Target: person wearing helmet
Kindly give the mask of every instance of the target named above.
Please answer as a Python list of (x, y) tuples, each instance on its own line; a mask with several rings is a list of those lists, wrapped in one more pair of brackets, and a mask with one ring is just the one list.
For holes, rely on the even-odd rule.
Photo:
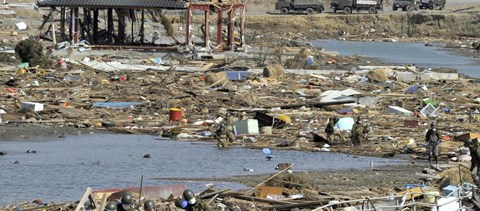
[(153, 200), (146, 200), (144, 203), (144, 210), (147, 211), (156, 211), (155, 204)]
[(183, 192), (183, 199), (179, 199), (175, 202), (176, 206), (184, 209), (188, 211), (211, 211), (212, 209), (209, 205), (198, 197), (194, 195), (194, 193), (190, 190), (188, 189)]
[(104, 211), (117, 211), (117, 204), (113, 202), (108, 202), (110, 203), (107, 203), (104, 209)]
[(355, 146), (359, 146), (363, 141), (364, 143), (364, 127), (362, 123), (362, 119), (361, 116), (358, 116), (356, 122), (353, 124), (351, 132), (351, 138), (352, 144)]
[(132, 195), (128, 192), (126, 192), (122, 195), (121, 202), (117, 204), (117, 211), (125, 211), (132, 210), (133, 206), (133, 200)]
[(227, 139), (227, 134), (225, 128), (225, 124), (223, 123), (221, 123), (218, 128), (215, 132), (215, 133), (217, 140), (217, 146), (220, 148), (227, 148), (229, 145)]
[(225, 122), (226, 126), (225, 127), (225, 131), (229, 142), (232, 143), (237, 140), (234, 134), (234, 122), (235, 120), (233, 115), (229, 113), (228, 112), (226, 118)]
[(329, 118), (327, 125), (325, 129), (326, 137), (327, 135), (327, 140), (330, 142), (332, 142), (334, 138), (334, 132), (335, 132), (334, 128), (337, 121), (335, 121), (339, 118), (335, 117), (332, 117), (334, 118)]
[(440, 140), (440, 135), (438, 131), (434, 122), (432, 122), (430, 126), (430, 128), (427, 132), (425, 138), (426, 144), (427, 142), (428, 151), (429, 155), (428, 156), (430, 166), (434, 166), (432, 164), (432, 157), (435, 161), (436, 165), (438, 165), (439, 146), (441, 139)]

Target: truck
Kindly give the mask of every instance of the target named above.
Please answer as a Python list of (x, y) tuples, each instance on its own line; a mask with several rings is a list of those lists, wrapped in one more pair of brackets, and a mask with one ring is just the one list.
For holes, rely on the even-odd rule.
[(392, 8), (393, 11), (397, 11), (398, 9), (402, 9), (402, 11), (408, 11), (415, 10), (418, 8), (419, 2), (416, 0), (394, 0)]
[(275, 10), (280, 10), (281, 14), (287, 14), (290, 12), (305, 12), (308, 14), (312, 14), (315, 12), (320, 13), (324, 11), (324, 7), (323, 2), (322, 0), (278, 0), (275, 5)]
[(362, 10), (366, 10), (371, 14), (376, 14), (379, 10), (383, 10), (383, 0), (332, 0), (330, 6), (334, 13), (335, 13), (339, 10), (344, 10), (342, 11), (346, 14), (351, 14), (354, 9), (358, 12)]
[(429, 10), (437, 9), (441, 10), (445, 8), (446, 0), (420, 0), (419, 8), (422, 9), (431, 9)]

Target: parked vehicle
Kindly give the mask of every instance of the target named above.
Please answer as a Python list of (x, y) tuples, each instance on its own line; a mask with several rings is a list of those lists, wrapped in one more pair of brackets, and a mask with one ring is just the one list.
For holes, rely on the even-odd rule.
[(437, 9), (441, 10), (445, 8), (446, 0), (421, 0), (420, 3), (419, 8), (422, 9), (431, 9), (429, 10)]
[(346, 14), (351, 14), (354, 9), (358, 12), (365, 10), (369, 12), (371, 14), (376, 14), (379, 10), (383, 10), (383, 0), (332, 0), (331, 3), (330, 7), (332, 8), (334, 13), (335, 13), (339, 10), (344, 10), (342, 11)]
[(393, 3), (392, 10), (395, 11), (399, 9), (402, 9), (402, 11), (408, 11), (415, 10), (418, 8), (419, 2), (416, 0), (395, 0)]
[(308, 14), (312, 14), (315, 12), (319, 13), (323, 12), (325, 8), (324, 7), (322, 0), (278, 0), (275, 5), (275, 9), (280, 11), (282, 14), (286, 14), (290, 12), (305, 12)]

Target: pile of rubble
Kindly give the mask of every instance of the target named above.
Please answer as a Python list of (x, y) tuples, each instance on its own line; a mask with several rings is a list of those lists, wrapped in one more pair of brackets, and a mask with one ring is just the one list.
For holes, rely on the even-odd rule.
[[(249, 144), (253, 147), (285, 147), (308, 150), (319, 150), (325, 143), (315, 143), (313, 133), (325, 138), (324, 131), (328, 118), (336, 116), (345, 119), (345, 124), (337, 125), (340, 133), (348, 140), (351, 118), (362, 115), (373, 129), (368, 136), (368, 143), (358, 148), (351, 148), (349, 141), (331, 144), (330, 150), (374, 155), (378, 156), (396, 153), (417, 153), (421, 157), (426, 126), (435, 120), (446, 141), (440, 147), (452, 157), (462, 143), (451, 141), (456, 137), (477, 130), (476, 124), (464, 124), (477, 121), (479, 95), (473, 91), (478, 84), (472, 79), (467, 79), (454, 72), (429, 70), (421, 71), (414, 67), (360, 66), (371, 62), (355, 57), (341, 57), (308, 47), (294, 48), (289, 47), (282, 50), (257, 49), (246, 55), (239, 53), (211, 54), (199, 55), (201, 60), (192, 60), (187, 56), (170, 54), (163, 57), (146, 58), (142, 55), (112, 55), (86, 56), (80, 59), (61, 57), (49, 68), (3, 65), (3, 92), (1, 116), (3, 124), (40, 124), (109, 130), (118, 132), (160, 134), (174, 127), (183, 129), (175, 138), (182, 139), (216, 140), (212, 134), (227, 112), (234, 113), (237, 122), (248, 122), (248, 127), (237, 131), (238, 144)], [(279, 120), (283, 123), (280, 128), (272, 124), (280, 116), (289, 118)], [(262, 128), (270, 133), (261, 135)], [(286, 69), (277, 63), (287, 63)]]
[[(359, 57), (344, 57), (307, 47), (300, 48), (286, 47), (281, 49), (252, 49), (249, 54), (226, 52), (222, 54), (197, 54), (194, 60), (191, 55), (169, 54), (158, 56), (120, 52), (113, 55), (103, 51), (82, 50), (92, 54), (84, 54), (67, 49), (70, 56), (58, 56), (49, 68), (29, 67), (24, 63), (2, 64), (2, 95), (0, 115), (4, 126), (34, 125), (65, 126), (105, 130), (129, 133), (147, 133), (182, 140), (217, 141), (215, 131), (227, 113), (232, 113), (235, 117), (236, 141), (230, 144), (256, 148), (264, 147), (316, 151), (332, 151), (388, 157), (406, 153), (411, 155), (412, 161), (425, 159), (424, 137), (428, 125), (434, 120), (443, 137), (440, 149), (443, 160), (468, 161), (468, 155), (464, 155), (461, 140), (478, 138), (478, 124), (468, 124), (478, 121), (478, 83), (473, 79), (465, 78), (455, 72), (424, 70), (411, 66), (380, 66)], [(199, 194), (218, 206), (270, 209), (314, 208), (348, 198), (341, 196), (328, 196), (308, 187), (297, 178), (286, 175), (284, 181), (269, 184), (279, 188), (266, 191), (277, 191), (282, 198), (266, 199), (252, 195), (253, 190), (242, 193), (219, 190)], [(365, 142), (358, 147), (353, 147), (349, 140), (354, 117), (362, 116), (372, 128)], [(332, 141), (326, 144), (325, 127), (330, 117), (337, 117), (341, 120), (336, 125), (337, 134), (343, 137), (343, 141)], [(375, 189), (372, 193), (383, 196), (393, 192)], [(57, 204), (52, 207), (75, 208), (74, 204)], [(162, 203), (172, 206), (173, 202), (166, 199)], [(350, 203), (368, 203), (363, 200)], [(66, 53), (61, 50), (55, 54)]]
[[(439, 210), (449, 210), (453, 208), (477, 206), (476, 186), (471, 184), (471, 177), (463, 168), (469, 166), (462, 166), (448, 165), (452, 167), (439, 174), (426, 169), (421, 173), (414, 173), (425, 181), (420, 183), (407, 184), (403, 187), (387, 188), (371, 188), (367, 191), (348, 191), (341, 194), (318, 190), (313, 183), (309, 182), (308, 175), (296, 174), (290, 172), (292, 164), (283, 170), (270, 176), (251, 189), (235, 191), (228, 189), (217, 189), (212, 187), (195, 194), (214, 210), (351, 210), (363, 210), (388, 208), (429, 210), (433, 207), (442, 208)], [(175, 185), (143, 186), (120, 189), (93, 190), (89, 187), (78, 202), (56, 203), (44, 203), (39, 199), (26, 203), (17, 203), (6, 206), (3, 210), (97, 210), (102, 210), (108, 202), (120, 203), (123, 195), (128, 192), (132, 197), (134, 210), (144, 210), (143, 205), (146, 200), (153, 200), (157, 210), (183, 210), (177, 203), (185, 189), (184, 185), (179, 184)], [(459, 182), (457, 175), (463, 175)]]

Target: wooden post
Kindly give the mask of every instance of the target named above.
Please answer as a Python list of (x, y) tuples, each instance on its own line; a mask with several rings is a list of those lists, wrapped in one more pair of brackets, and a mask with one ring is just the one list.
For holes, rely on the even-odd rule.
[(222, 45), (223, 41), (222, 36), (222, 9), (220, 8), (218, 12), (217, 19), (217, 46), (218, 46)]
[(74, 12), (74, 8), (70, 8), (70, 19), (69, 34), (69, 39), (70, 41), (73, 40), (73, 32), (74, 28), (73, 26), (75, 22), (73, 16)]
[(98, 43), (98, 21), (99, 11), (96, 7), (93, 11), (93, 43), (96, 44)]
[(231, 9), (228, 13), (228, 20), (227, 37), (227, 44), (230, 50), (234, 49), (233, 48), (234, 40), (234, 21), (233, 19), (235, 10)]
[(65, 27), (65, 21), (66, 11), (65, 7), (62, 6), (60, 10), (60, 36), (62, 41), (64, 41), (68, 38), (66, 38)]
[(112, 8), (108, 8), (107, 13), (108, 18), (107, 29), (108, 34), (107, 36), (107, 40), (108, 44), (113, 44), (113, 14), (113, 10)]
[(56, 43), (56, 39), (55, 26), (54, 19), (52, 16), (51, 30), (52, 28), (52, 40), (54, 46)]
[(125, 39), (126, 35), (125, 34), (126, 24), (125, 13), (125, 9), (116, 9), (116, 13), (118, 21), (118, 42), (122, 44), (125, 43)]
[(131, 39), (131, 43), (134, 43), (135, 36), (134, 35), (134, 22), (136, 21), (135, 18), (135, 10), (131, 9), (130, 8), (129, 15), (130, 13), (131, 25), (131, 34), (132, 38)]
[(92, 9), (88, 8), (83, 8), (84, 18), (84, 26), (81, 34), (85, 34), (83, 32), (83, 30), (85, 30), (86, 36), (91, 39), (92, 33), (92, 16), (91, 18)]
[(140, 201), (142, 197), (143, 187), (143, 175), (141, 175), (140, 187), (139, 194), (139, 201)]
[(144, 9), (142, 9), (141, 18), (140, 34), (141, 44), (144, 44), (145, 35), (144, 32), (145, 34), (144, 23)]
[(243, 6), (240, 12), (240, 22), (239, 26), (240, 26), (239, 30), (240, 38), (240, 46), (243, 47), (245, 43), (244, 33), (245, 27), (245, 6)]
[(186, 8), (185, 20), (186, 24), (185, 28), (186, 34), (185, 44), (188, 50), (189, 46), (190, 48), (191, 33), (190, 29), (191, 21), (191, 16), (190, 18), (191, 9), (189, 5), (187, 9)]
[(73, 39), (73, 44), (74, 44), (78, 43), (79, 39), (80, 32), (79, 31), (79, 9), (80, 8), (77, 7), (73, 8), (72, 25), (73, 35), (72, 33)]
[(204, 29), (204, 46), (207, 50), (210, 49), (210, 40), (209, 23), (209, 15), (210, 11), (208, 10), (205, 11)]

